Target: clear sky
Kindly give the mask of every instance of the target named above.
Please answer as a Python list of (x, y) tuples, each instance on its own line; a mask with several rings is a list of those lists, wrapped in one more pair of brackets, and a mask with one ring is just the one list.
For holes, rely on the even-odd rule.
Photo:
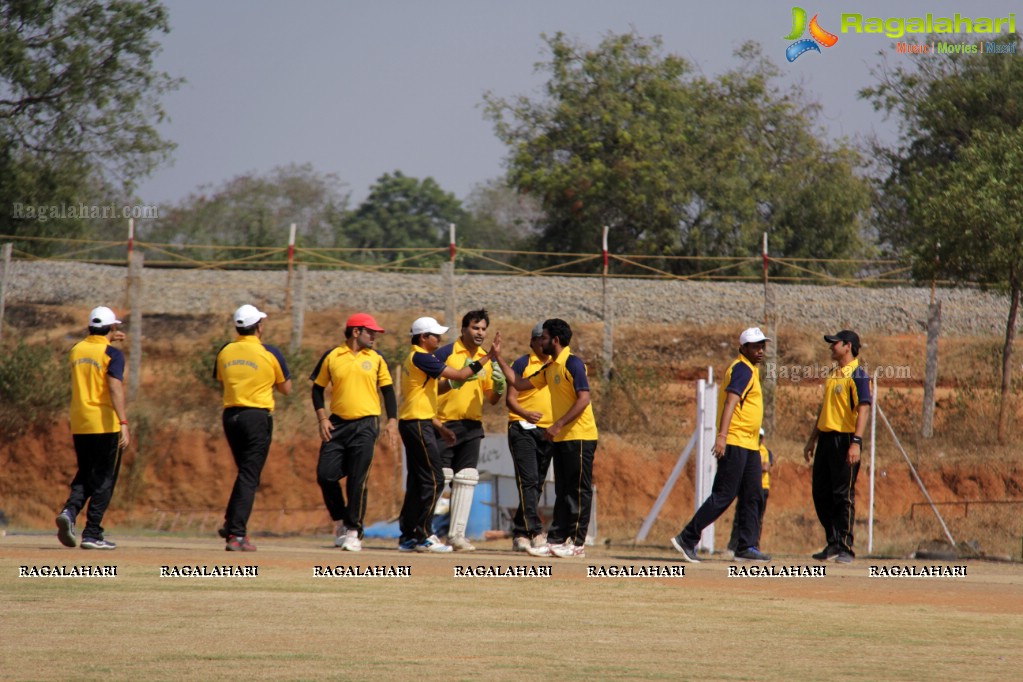
[(607, 33), (634, 30), (643, 37), (662, 36), (665, 51), (685, 57), (709, 76), (736, 65), (732, 53), (744, 40), (757, 40), (786, 75), (824, 105), (822, 123), (831, 136), (860, 137), (874, 133), (891, 140), (896, 127), (856, 96), (859, 89), (874, 82), (868, 72), (883, 50), (891, 64), (915, 57), (895, 54), (891, 37), (838, 32), (843, 11), (883, 17), (937, 15), (1004, 16), (1019, 9), (1023, 31), (1023, 7), (1007, 0), (827, 1), (801, 2), (810, 16), (819, 12), (822, 27), (840, 36), (836, 46), (786, 62), (784, 54), (792, 24), (791, 1), (764, 0), (757, 2), (656, 0), (266, 0), (165, 0), (172, 26), (156, 67), (188, 82), (163, 99), (170, 118), (160, 132), (178, 145), (173, 160), (140, 184), (138, 194), (143, 203), (176, 202), (206, 183), (216, 185), (245, 172), (265, 173), (277, 165), (311, 163), (316, 170), (338, 174), (357, 203), (381, 174), (398, 170), (417, 179), (431, 176), (446, 190), (463, 199), (476, 184), (501, 175), (506, 150), (481, 112), (484, 91), (503, 96), (538, 94), (542, 79), (534, 70), (535, 63), (547, 58), (540, 35), (561, 32), (593, 46)]

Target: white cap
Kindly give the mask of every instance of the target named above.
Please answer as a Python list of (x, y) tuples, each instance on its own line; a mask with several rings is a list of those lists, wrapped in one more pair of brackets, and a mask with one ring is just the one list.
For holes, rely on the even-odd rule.
[(421, 317), (414, 321), (411, 328), (410, 336), (413, 336), (425, 333), (436, 334), (441, 335), (447, 332), (449, 328), (441, 325), (432, 317)]
[(740, 334), (739, 341), (740, 346), (749, 343), (758, 343), (764, 341), (770, 341), (771, 339), (765, 336), (761, 329), (758, 327), (752, 327), (747, 329)]
[(109, 307), (101, 306), (93, 309), (89, 316), (88, 327), (103, 327), (123, 323), (117, 319), (115, 313)]
[(263, 319), (267, 317), (267, 314), (260, 311), (253, 305), (245, 304), (238, 308), (233, 314), (233, 318), (235, 326), (241, 328), (251, 327)]
[(533, 328), (531, 332), (531, 338), (536, 338), (541, 337), (543, 333), (543, 329), (544, 321), (540, 321)]

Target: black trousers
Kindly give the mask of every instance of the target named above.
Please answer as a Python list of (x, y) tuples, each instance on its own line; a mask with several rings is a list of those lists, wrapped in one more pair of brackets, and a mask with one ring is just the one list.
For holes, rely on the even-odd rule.
[(525, 429), (517, 422), (510, 422), (508, 428), (508, 442), (513, 462), (520, 501), (513, 519), (513, 535), (532, 537), (543, 532), (543, 523), (538, 511), (538, 505), (552, 457), (552, 444), (545, 438), (545, 430), (541, 428)]
[(71, 483), (69, 496), (63, 508), (68, 510), (74, 519), (88, 501), (87, 522), (81, 535), (83, 539), (102, 539), (104, 530), (101, 523), (112, 496), (119, 472), (121, 456), (119, 445), (120, 432), (95, 434), (73, 434), (73, 443), (75, 449), (78, 469)]
[(855, 485), (859, 469), (859, 462), (851, 466), (847, 462), (847, 454), (853, 434), (838, 432), (820, 432), (813, 463), (812, 482), (812, 496), (818, 518), (824, 530), (828, 546), (854, 555), (853, 548), (853, 528), (855, 517)]
[(699, 508), (680, 534), (680, 539), (685, 546), (694, 547), (698, 544), (703, 530), (719, 518), (737, 496), (745, 501), (736, 509), (738, 527), (737, 548), (740, 552), (756, 545), (760, 535), (759, 509), (762, 492), (762, 471), (759, 451), (726, 444), (724, 455), (717, 462), (717, 468), (710, 495)]
[[(728, 545), (728, 549), (735, 551), (738, 545), (739, 525), (738, 521), (741, 515), (740, 510), (744, 503), (743, 499), (740, 497), (737, 505), (735, 517), (733, 521), (732, 528)], [(767, 502), (769, 497), (769, 488), (762, 488), (762, 497), (759, 509), (758, 517), (762, 534), (763, 519), (765, 514)], [(760, 547), (759, 542), (760, 538), (758, 536), (756, 546)]]
[[(317, 482), (320, 487), (324, 501), (333, 521), (343, 521), (348, 530), (357, 530), (362, 538), (368, 476), (374, 453), (376, 440), (379, 433), (379, 416), (370, 416), (354, 420), (344, 420), (331, 414), (331, 440), (321, 444), (317, 469)], [(346, 478), (347, 505), (340, 483), (341, 478)]]
[(445, 426), (453, 431), (456, 437), (456, 442), (454, 446), (447, 446), (443, 440), (438, 441), (442, 450), (440, 455), (443, 468), (450, 468), (455, 472), (468, 468), (477, 469), (481, 444), (484, 434), (482, 422), (467, 419), (444, 422)]
[(268, 454), (272, 438), (273, 424), (270, 411), (260, 408), (232, 407), (224, 410), (222, 419), (225, 434), (238, 470), (225, 515), (225, 528), (229, 536), (243, 537), (247, 535), (247, 525), (253, 506), (255, 494)]
[(555, 480), (556, 499), (553, 511), (553, 518), (548, 534), (548, 541), (554, 545), (570, 541), (577, 546), (584, 544), (588, 529), (592, 504), (592, 471), (595, 451), (597, 446), (597, 440), (569, 440), (552, 443), (552, 452)]
[(399, 433), (405, 446), (407, 475), (404, 500), (399, 519), (402, 542), (411, 539), (421, 542), (433, 534), (432, 520), (434, 508), (443, 491), (444, 479), (441, 464), (441, 446), (431, 420), (399, 420)]

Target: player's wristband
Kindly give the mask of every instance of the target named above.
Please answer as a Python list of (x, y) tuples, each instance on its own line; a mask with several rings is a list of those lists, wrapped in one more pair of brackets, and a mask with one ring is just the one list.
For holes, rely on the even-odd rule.
[(483, 366), (480, 361), (477, 360), (469, 363), (468, 367), (472, 370), (473, 374), (477, 374), (482, 370)]
[(862, 437), (856, 436), (855, 435), (851, 437), (851, 443), (857, 444), (862, 446)]

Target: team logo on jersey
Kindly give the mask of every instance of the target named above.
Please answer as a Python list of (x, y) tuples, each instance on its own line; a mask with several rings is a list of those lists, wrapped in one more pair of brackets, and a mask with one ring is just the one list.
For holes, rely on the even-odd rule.
[(366, 371), (370, 371), (372, 367), (372, 363), (368, 360), (364, 360), (361, 365), (362, 369)]

